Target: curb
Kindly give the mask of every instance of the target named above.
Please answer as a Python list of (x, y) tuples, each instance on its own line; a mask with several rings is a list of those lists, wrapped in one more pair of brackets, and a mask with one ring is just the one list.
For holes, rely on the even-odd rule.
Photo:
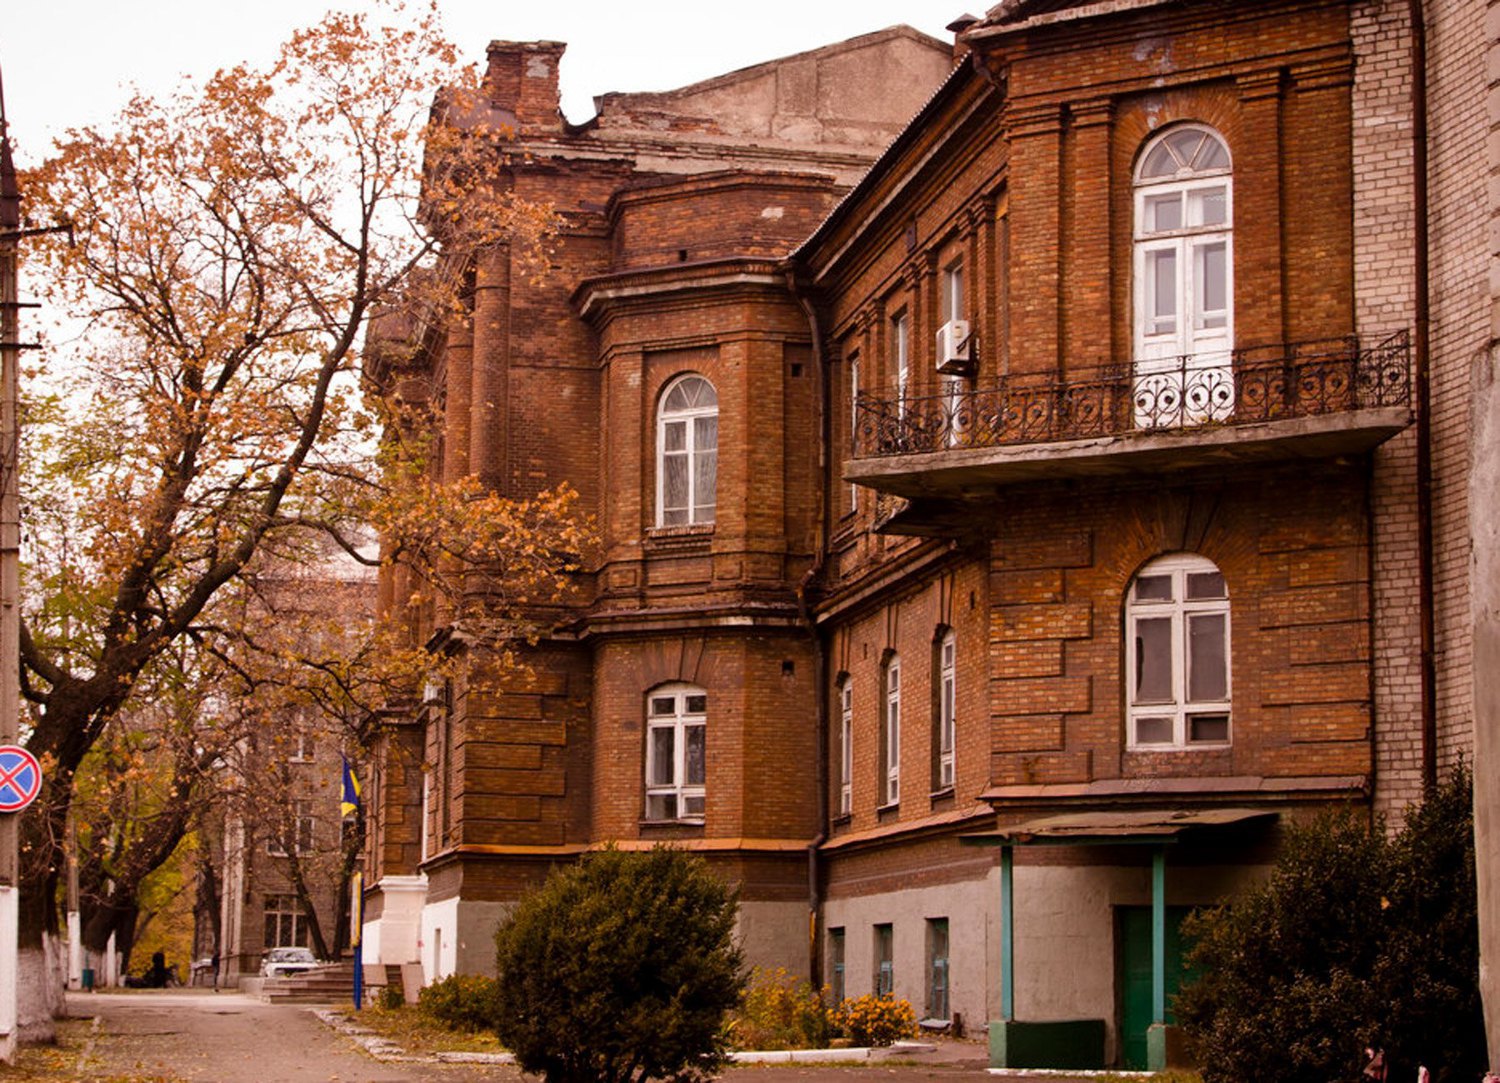
[(918, 1056), (936, 1052), (936, 1046), (924, 1043), (905, 1041), (886, 1047), (863, 1047), (731, 1052), (726, 1059), (732, 1064), (819, 1063), (846, 1063), (885, 1059), (904, 1056)]
[[(383, 1062), (476, 1064), (481, 1065), (515, 1065), (515, 1057), (513, 1053), (439, 1052), (429, 1055), (414, 1055), (370, 1029), (350, 1020), (339, 1008), (308, 1008), (321, 1022), (350, 1039), (372, 1057)], [(909, 1041), (896, 1043), (888, 1047), (868, 1047), (731, 1052), (726, 1059), (730, 1064), (786, 1064), (853, 1063), (903, 1056), (918, 1056), (935, 1052), (935, 1045)]]
[(351, 1040), (373, 1058), (383, 1062), (398, 1063), (457, 1063), (495, 1065), (509, 1065), (515, 1063), (514, 1055), (509, 1053), (441, 1052), (430, 1055), (415, 1055), (393, 1042), (380, 1036), (374, 1031), (348, 1019), (341, 1010), (329, 1008), (309, 1008), (308, 1010), (323, 1023)]

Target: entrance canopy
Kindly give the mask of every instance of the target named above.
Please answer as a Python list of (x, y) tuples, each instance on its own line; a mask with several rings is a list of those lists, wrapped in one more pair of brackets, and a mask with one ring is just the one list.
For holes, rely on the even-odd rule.
[[(1015, 1018), (1014, 851), (1017, 846), (1036, 845), (1112, 846), (1141, 844), (1152, 848), (1151, 947), (1152, 968), (1151, 1003), (1153, 1022), (1147, 1033), (1149, 1067), (1155, 1071), (1166, 1067), (1166, 847), (1189, 839), (1251, 825), (1269, 825), (1280, 812), (1263, 808), (1218, 808), (1136, 809), (1072, 812), (1036, 818), (1012, 826), (959, 836), (962, 844), (1000, 846), (1001, 932), (1001, 1019), (992, 1023), (992, 1067), (1041, 1067), (1053, 1065), (1015, 1063), (1028, 1055), (1012, 1056), (1013, 1047), (1021, 1049), (1030, 1030), (1055, 1024), (1020, 1023)], [(1103, 1023), (1097, 1023), (1098, 1048), (1094, 1058), (1103, 1061)], [(1002, 1040), (995, 1041), (997, 1028)]]
[(1008, 827), (960, 836), (960, 842), (971, 845), (1055, 845), (1166, 844), (1182, 841), (1185, 836), (1199, 835), (1218, 829), (1278, 818), (1279, 812), (1250, 808), (1211, 808), (1207, 809), (1140, 809), (1074, 812), (1037, 818)]

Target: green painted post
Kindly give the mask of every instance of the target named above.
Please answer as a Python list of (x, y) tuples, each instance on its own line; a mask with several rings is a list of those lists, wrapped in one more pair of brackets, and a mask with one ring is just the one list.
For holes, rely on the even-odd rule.
[(1013, 869), (1014, 859), (1013, 846), (1006, 845), (1001, 848), (1001, 1002), (1002, 1018), (1007, 1022), (1014, 1021), (1014, 932)]
[(1152, 886), (1152, 983), (1153, 1022), (1158, 1025), (1165, 1024), (1165, 924), (1166, 920), (1165, 887), (1166, 852), (1164, 847), (1158, 845), (1153, 852)]

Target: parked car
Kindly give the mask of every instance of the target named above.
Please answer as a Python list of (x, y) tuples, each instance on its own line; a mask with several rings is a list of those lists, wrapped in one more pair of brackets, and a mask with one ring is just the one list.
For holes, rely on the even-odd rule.
[(319, 963), (310, 949), (303, 947), (279, 947), (268, 950), (263, 957), (261, 973), (264, 977), (286, 976), (318, 967)]

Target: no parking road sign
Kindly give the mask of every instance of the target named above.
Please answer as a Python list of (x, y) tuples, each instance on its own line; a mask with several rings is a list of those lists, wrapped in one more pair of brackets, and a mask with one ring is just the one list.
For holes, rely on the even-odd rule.
[(17, 813), (25, 809), (38, 795), (42, 782), (42, 773), (40, 765), (34, 755), (24, 748), (12, 745), (0, 745), (0, 813)]

